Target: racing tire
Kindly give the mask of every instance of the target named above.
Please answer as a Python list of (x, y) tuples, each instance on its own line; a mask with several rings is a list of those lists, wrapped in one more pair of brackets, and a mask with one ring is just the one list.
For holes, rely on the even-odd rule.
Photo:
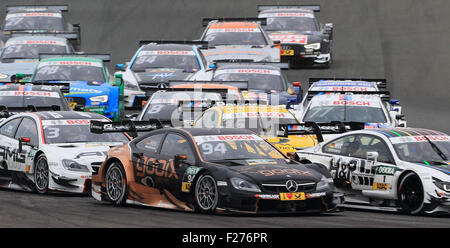
[(196, 182), (195, 186), (194, 197), (195, 211), (203, 213), (213, 213), (216, 209), (218, 205), (219, 199), (219, 194), (216, 181), (210, 173), (206, 172), (206, 173), (201, 174)]
[(44, 154), (40, 154), (37, 159), (35, 164), (34, 173), (34, 187), (36, 192), (42, 194), (44, 194), (48, 192), (49, 180), (49, 171), (48, 162), (46, 157)]
[(107, 171), (105, 176), (106, 192), (107, 199), (115, 205), (120, 206), (125, 204), (127, 197), (127, 185), (126, 174), (124, 170), (122, 165), (118, 162), (113, 162), (109, 167)]
[(410, 172), (403, 177), (400, 182), (398, 188), (398, 201), (402, 211), (407, 214), (415, 215), (419, 214), (423, 211), (424, 207), (424, 191), (422, 183), (419, 177), (414, 173)]

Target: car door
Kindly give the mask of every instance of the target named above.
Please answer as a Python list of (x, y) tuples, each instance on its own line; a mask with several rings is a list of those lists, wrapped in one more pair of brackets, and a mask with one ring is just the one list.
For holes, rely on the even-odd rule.
[(30, 159), (28, 155), (35, 155), (31, 152), (35, 152), (39, 144), (38, 138), (39, 138), (37, 126), (35, 121), (32, 118), (24, 117), (17, 129), (15, 136), (15, 140), (17, 141), (17, 150), (19, 150), (19, 139), (23, 138), (27, 138), (31, 141), (24, 143), (26, 142), (22, 142), (22, 151), (19, 153), (18, 151), (13, 164), (14, 162), (14, 170), (25, 172), (29, 171), (31, 167), (32, 160)]
[(11, 170), (15, 170), (14, 158), (15, 152), (18, 148), (18, 142), (15, 138), (15, 134), (18, 127), (22, 119), (20, 116), (19, 118), (15, 118), (7, 121), (0, 126), (0, 166), (4, 169)]

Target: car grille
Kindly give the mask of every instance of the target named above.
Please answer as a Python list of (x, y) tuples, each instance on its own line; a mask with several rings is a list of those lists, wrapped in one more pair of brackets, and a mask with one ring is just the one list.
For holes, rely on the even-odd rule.
[[(262, 184), (262, 188), (263, 192), (268, 193), (278, 193), (289, 192), (286, 186), (286, 180), (285, 182), (267, 183)], [(314, 191), (316, 187), (316, 183), (313, 181), (308, 181), (304, 180), (306, 181), (294, 181), (296, 182), (298, 187), (296, 192), (309, 192)]]

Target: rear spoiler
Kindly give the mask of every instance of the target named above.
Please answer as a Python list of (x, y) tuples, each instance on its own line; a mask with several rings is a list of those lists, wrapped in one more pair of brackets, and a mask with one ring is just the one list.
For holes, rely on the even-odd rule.
[(68, 12), (68, 5), (7, 5), (6, 8), (6, 12), (18, 10), (29, 11), (40, 11), (51, 10), (55, 11)]
[[(173, 80), (169, 80), (169, 87), (180, 85), (189, 84), (212, 84), (225, 85), (237, 87), (240, 90), (245, 91), (243, 90), (248, 90), (248, 81), (185, 81)], [(201, 90), (209, 90), (206, 88), (201, 88)]]
[(63, 38), (65, 38), (69, 40), (77, 40), (79, 36), (79, 33), (77, 32), (47, 32), (49, 31), (44, 32), (30, 31), (31, 32), (17, 31), (11, 31), (11, 37), (15, 37), (34, 36), (53, 36)]
[(202, 26), (206, 27), (209, 23), (213, 21), (222, 22), (256, 22), (260, 24), (261, 25), (267, 25), (267, 19), (265, 18), (249, 17), (251, 18), (203, 18), (202, 21)]
[(40, 86), (49, 86), (57, 88), (59, 88), (62, 93), (69, 93), (70, 91), (70, 83), (66, 82), (53, 82), (51, 83), (47, 81), (35, 81), (31, 82), (18, 82), (15, 84), (27, 85), (25, 84), (30, 84)]
[(272, 9), (305, 9), (310, 10), (316, 12), (320, 12), (320, 5), (257, 5), (257, 11), (259, 12)]
[(40, 106), (28, 105), (25, 107), (8, 107), (4, 105), (0, 105), (0, 118), (7, 118), (15, 114), (22, 112), (29, 112), (48, 111), (59, 111), (61, 110), (60, 106), (56, 105), (46, 106)]
[(348, 122), (332, 121), (334, 122), (326, 123), (306, 122), (301, 124), (291, 125), (279, 125), (280, 132), (278, 134), (279, 137), (287, 137), (290, 135), (304, 135), (315, 134), (317, 138), (318, 142), (324, 142), (323, 134), (339, 134), (355, 130), (360, 130), (365, 128), (365, 123), (361, 122)]
[(110, 133), (116, 133), (125, 132), (129, 134), (132, 138), (138, 137), (137, 132), (147, 132), (162, 128), (163, 128), (163, 124), (159, 120), (155, 119), (151, 119), (148, 121), (134, 121), (128, 120), (113, 122), (91, 121), (90, 126), (90, 131), (97, 134)]
[(183, 40), (185, 41), (177, 40), (142, 40), (140, 41), (139, 42), (139, 46), (141, 46), (153, 43), (158, 44), (173, 44), (192, 45), (197, 45), (203, 47), (208, 47), (208, 42), (206, 41), (189, 41)]
[(390, 101), (390, 92), (388, 91), (308, 91), (307, 94), (307, 99), (308, 101), (312, 99), (315, 95), (321, 94), (334, 93), (341, 94), (345, 94), (350, 93), (356, 95), (380, 95), (381, 100), (384, 101)]
[(281, 69), (287, 69), (289, 68), (289, 64), (288, 63), (272, 62), (257, 62), (252, 60), (238, 59), (222, 59), (218, 60), (214, 60), (214, 62), (218, 68), (219, 67), (224, 65), (228, 65), (233, 64), (233, 65), (237, 64), (252, 65), (267, 65), (277, 67)]
[(371, 82), (375, 83), (378, 88), (381, 89), (379, 88), (387, 89), (387, 80), (384, 78), (309, 78), (308, 81), (309, 83), (308, 88), (312, 86), (312, 84), (321, 81), (348, 81), (367, 82)]
[(39, 59), (51, 58), (64, 57), (79, 57), (94, 58), (102, 60), (104, 62), (110, 62), (111, 60), (111, 55), (109, 54), (98, 54), (92, 53), (68, 54), (64, 53), (58, 54), (40, 53), (39, 55)]
[(216, 101), (212, 100), (188, 100), (186, 101), (179, 101), (178, 103), (178, 107), (181, 107), (183, 111), (186, 110), (199, 110), (203, 111), (212, 107), (216, 104)]

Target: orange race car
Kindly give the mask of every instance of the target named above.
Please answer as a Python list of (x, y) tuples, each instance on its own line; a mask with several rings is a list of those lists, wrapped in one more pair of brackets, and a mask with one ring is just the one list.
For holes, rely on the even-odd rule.
[(294, 212), (316, 212), (333, 211), (342, 198), (334, 194), (334, 185), (330, 174), (324, 165), (316, 164), (302, 164), (288, 158), (270, 144), (250, 130), (244, 129), (157, 128), (155, 122), (133, 121), (108, 123), (91, 122), (91, 131), (96, 133), (115, 132), (131, 132), (133, 137), (138, 132), (148, 131), (124, 145), (112, 148), (96, 175), (92, 179), (92, 196), (97, 200), (108, 201), (116, 205), (121, 205), (126, 203), (188, 211), (195, 211), (207, 213), (218, 212), (269, 213)]

